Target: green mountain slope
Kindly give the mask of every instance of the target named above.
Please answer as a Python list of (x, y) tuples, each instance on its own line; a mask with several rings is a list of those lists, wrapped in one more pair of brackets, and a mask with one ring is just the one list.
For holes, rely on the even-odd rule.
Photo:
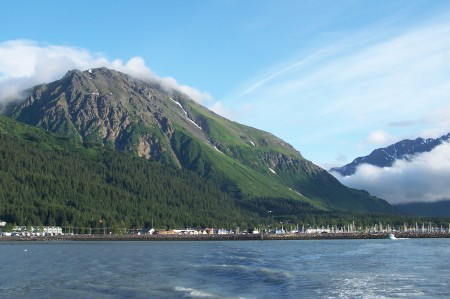
[(13, 223), (33, 225), (40, 224), (85, 227), (95, 227), (122, 228), (150, 226), (152, 222), (158, 227), (207, 227), (211, 226), (248, 227), (250, 218), (257, 222), (259, 216), (255, 213), (246, 211), (228, 195), (220, 190), (216, 184), (199, 176), (192, 172), (133, 157), (102, 148), (85, 148), (79, 143), (60, 138), (42, 130), (12, 120), (4, 116), (0, 116), (0, 219)]
[(194, 171), (203, 177), (215, 181), (221, 189), (239, 200), (265, 199), (276, 200), (294, 200), (306, 206), (321, 210), (346, 211), (364, 211), (390, 213), (395, 210), (386, 202), (361, 191), (352, 190), (342, 185), (326, 171), (303, 158), (293, 147), (269, 133), (230, 121), (212, 112), (178, 92), (165, 90), (156, 84), (144, 82), (105, 68), (83, 71), (70, 71), (63, 79), (47, 84), (37, 86), (30, 91), (30, 95), (24, 102), (13, 109), (9, 114), (15, 119), (56, 133), (60, 136), (75, 141), (81, 141), (87, 146), (100, 146), (128, 153), (164, 164)]

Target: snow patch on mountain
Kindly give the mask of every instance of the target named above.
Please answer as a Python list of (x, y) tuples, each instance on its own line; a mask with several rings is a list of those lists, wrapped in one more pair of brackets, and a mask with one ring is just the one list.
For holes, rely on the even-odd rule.
[(299, 195), (301, 196), (305, 196), (300, 192), (299, 192), (296, 190), (294, 190), (290, 188), (287, 188), (291, 191), (294, 192)]
[(173, 98), (170, 98), (173, 102), (181, 108), (183, 112), (187, 115), (187, 112), (181, 104), (181, 102), (180, 104), (177, 100), (176, 102)]
[(181, 108), (185, 115), (188, 121), (189, 121), (193, 124), (198, 128), (201, 130), (202, 130), (202, 128), (190, 118), (187, 112), (181, 104), (180, 102), (176, 101), (172, 98), (170, 98), (173, 102)]
[(223, 154), (225, 154), (220, 150), (214, 145), (213, 144), (214, 149), (219, 152)]

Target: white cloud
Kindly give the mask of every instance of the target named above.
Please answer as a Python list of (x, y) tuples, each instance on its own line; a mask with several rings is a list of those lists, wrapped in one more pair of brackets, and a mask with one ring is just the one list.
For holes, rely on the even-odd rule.
[(343, 184), (353, 188), (366, 190), (370, 193), (384, 199), (393, 204), (412, 202), (432, 202), (444, 199), (450, 199), (450, 185), (448, 179), (450, 176), (450, 143), (446, 142), (438, 146), (431, 151), (411, 157), (411, 161), (402, 160), (396, 161), (392, 167), (381, 168), (367, 164), (360, 165), (354, 175), (343, 177), (333, 173)]
[(397, 141), (397, 138), (382, 130), (378, 130), (371, 132), (369, 135), (361, 145), (363, 147), (367, 145), (375, 145), (379, 147), (381, 147), (389, 145)]
[(213, 105), (212, 105), (207, 108), (220, 115), (229, 119), (235, 119), (238, 112), (233, 109), (226, 107), (222, 102), (218, 101), (214, 102)]
[(134, 57), (124, 64), (121, 60), (115, 60), (111, 61), (101, 54), (91, 53), (85, 49), (66, 46), (50, 45), (42, 45), (33, 41), (23, 40), (14, 40), (0, 43), (0, 103), (4, 103), (17, 98), (21, 96), (20, 92), (35, 85), (56, 80), (63, 76), (68, 70), (75, 69), (85, 70), (91, 68), (104, 66), (110, 68), (123, 72), (140, 79), (154, 81), (160, 84), (163, 88), (181, 91), (200, 103), (212, 99), (209, 94), (188, 86), (180, 84), (174, 79), (170, 77), (159, 77), (150, 69), (145, 65), (145, 61), (140, 57)]
[[(297, 59), (292, 59), (258, 76), (227, 99), (222, 99), (223, 103), (252, 104), (258, 107), (258, 114), (243, 115), (238, 120), (251, 125), (270, 130), (275, 134), (284, 138), (297, 147), (310, 159), (323, 165), (333, 160), (336, 152), (344, 152), (350, 157), (362, 156), (367, 147), (361, 145), (387, 143), (411, 137), (429, 137), (422, 132), (429, 132), (435, 136), (442, 135), (450, 126), (450, 110), (448, 106), (450, 99), (450, 23), (447, 18), (432, 18), (429, 22), (403, 28), (402, 33), (397, 27), (391, 28), (391, 24), (347, 32), (334, 32), (323, 39), (318, 38), (312, 49), (302, 49), (303, 55)], [(339, 146), (341, 140), (347, 141), (346, 148)], [(298, 125), (293, 126), (293, 120), (298, 120)], [(269, 126), (267, 119), (275, 120)], [(333, 144), (334, 152), (329, 148), (329, 144)], [(372, 133), (369, 139), (364, 138)], [(377, 135), (372, 132), (383, 132)], [(291, 128), (288, 134), (286, 128)]]
[[(420, 136), (429, 136), (435, 138), (439, 137), (449, 132), (450, 124), (450, 105), (445, 105), (433, 111), (432, 111), (426, 115), (422, 121), (430, 127), (424, 130), (420, 133)], [(450, 90), (449, 93), (450, 96)]]
[[(450, 71), (450, 28), (449, 24), (440, 24), (407, 33), (385, 41), (368, 45), (353, 53), (345, 53), (346, 49), (352, 45), (345, 45), (343, 49), (336, 45), (334, 52), (335, 57), (329, 61), (327, 56), (311, 71), (295, 67), (295, 72), (290, 72), (279, 82), (267, 88), (277, 90), (280, 94), (316, 91), (323, 101), (327, 103), (317, 112), (324, 116), (337, 115), (346, 115), (359, 122), (373, 122), (379, 120), (384, 120), (408, 117), (422, 112), (426, 102), (430, 109), (443, 99), (447, 100), (450, 89), (450, 82), (447, 75)], [(296, 63), (300, 66), (305, 65)]]

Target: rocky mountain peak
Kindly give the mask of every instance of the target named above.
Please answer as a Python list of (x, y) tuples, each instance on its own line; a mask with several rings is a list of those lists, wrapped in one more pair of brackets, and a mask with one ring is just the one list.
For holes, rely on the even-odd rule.
[(289, 144), (269, 133), (233, 122), (214, 113), (195, 102), (186, 95), (176, 91), (169, 91), (154, 83), (141, 81), (123, 73), (105, 68), (97, 68), (83, 71), (75, 70), (70, 71), (60, 80), (34, 87), (25, 101), (15, 107), (10, 114), (12, 118), (53, 132), (68, 139), (80, 141), (87, 146), (105, 147), (173, 166), (188, 169), (208, 178), (215, 178), (224, 190), (231, 190), (235, 196), (287, 198), (305, 201), (322, 209), (341, 209), (364, 210), (366, 205), (376, 205), (375, 209), (388, 210), (392, 209), (387, 203), (377, 199), (376, 204), (368, 195), (347, 189), (326, 171), (306, 160)]
[(411, 156), (425, 152), (429, 152), (437, 146), (445, 142), (450, 140), (450, 133), (435, 139), (433, 138), (424, 139), (420, 137), (414, 140), (405, 139), (389, 146), (384, 148), (375, 149), (370, 155), (357, 158), (350, 163), (343, 166), (330, 169), (330, 172), (336, 172), (344, 176), (353, 175), (356, 171), (357, 167), (362, 164), (368, 164), (380, 167), (390, 167), (398, 160), (409, 160)]

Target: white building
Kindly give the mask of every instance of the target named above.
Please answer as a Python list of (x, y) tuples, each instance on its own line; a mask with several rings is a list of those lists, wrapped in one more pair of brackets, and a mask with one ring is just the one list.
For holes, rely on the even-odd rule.
[(58, 235), (62, 235), (63, 233), (62, 229), (61, 227), (51, 226), (45, 226), (44, 228), (43, 226), (43, 231), (44, 235), (53, 235), (51, 236)]

